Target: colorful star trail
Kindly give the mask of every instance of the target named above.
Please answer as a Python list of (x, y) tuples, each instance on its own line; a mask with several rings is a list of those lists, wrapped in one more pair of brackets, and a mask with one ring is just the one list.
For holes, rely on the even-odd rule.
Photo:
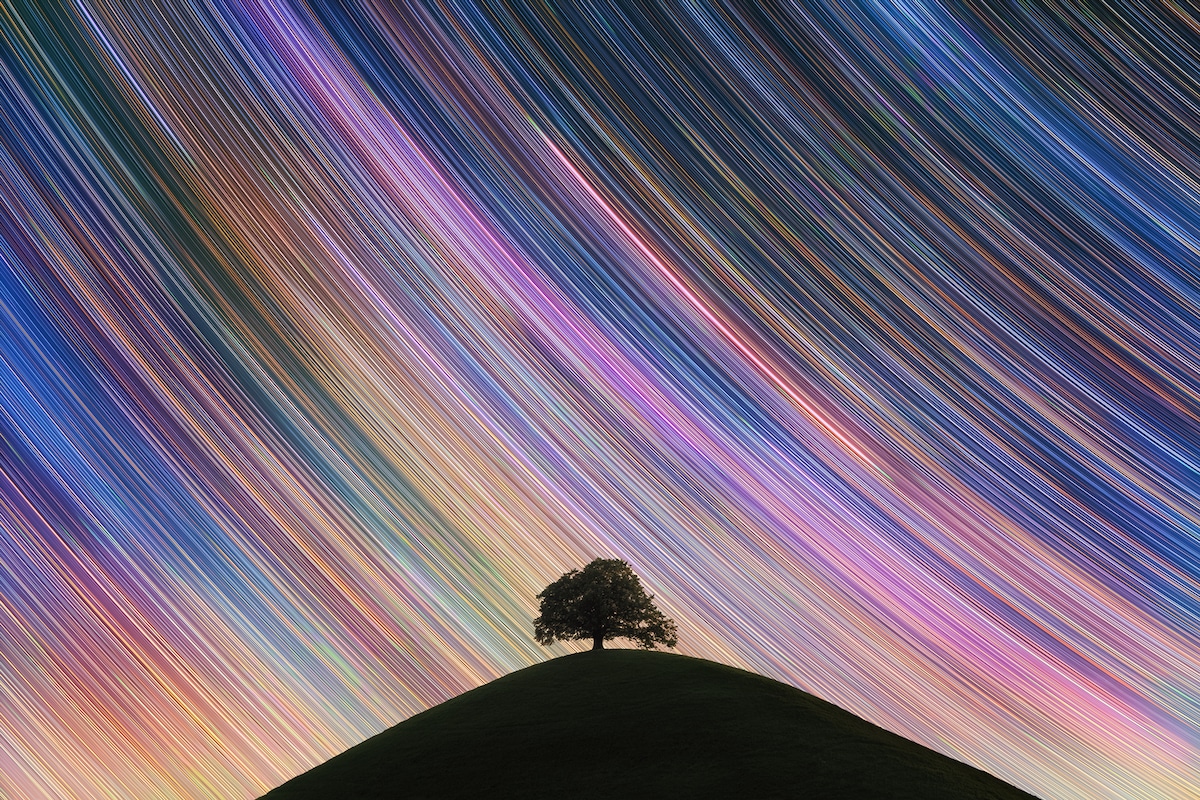
[(251, 798), (415, 712), (510, 671), (566, 651), (533, 643), (536, 592), (596, 556), (626, 558), (680, 628), (680, 651), (770, 674), (1049, 800), (1196, 798), (1200, 790), (1200, 21), (1176, 6), (1023, 3), (1007, 9), (925, 3), (510, 5), (97, 0), (75, 4), (5, 4), (0, 11), (0, 393), (0, 798)]

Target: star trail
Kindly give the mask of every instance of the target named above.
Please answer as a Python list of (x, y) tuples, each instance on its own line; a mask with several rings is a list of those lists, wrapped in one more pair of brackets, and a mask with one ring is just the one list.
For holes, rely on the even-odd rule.
[(1200, 20), (1176, 5), (1023, 3), (1001, 10), (971, 3), (523, 4), (90, 1), (4, 5), (0, 17), (0, 649), (0, 798), (251, 798), (432, 704), (571, 648), (534, 643), (535, 596), (548, 582), (596, 557), (627, 559), (679, 629), (679, 651), (774, 676), (1049, 800), (1183, 800), (1200, 791)]

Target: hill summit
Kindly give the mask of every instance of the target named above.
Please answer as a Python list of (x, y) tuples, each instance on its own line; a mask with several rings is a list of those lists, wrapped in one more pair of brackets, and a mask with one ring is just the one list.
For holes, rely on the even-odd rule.
[(418, 714), (269, 792), (262, 800), (329, 800), (481, 798), (821, 798), (827, 800), (1027, 800), (1032, 797), (990, 775), (886, 731), (798, 689), (752, 673), (700, 659), (666, 653), (629, 650), (599, 650), (561, 657), (515, 672)]

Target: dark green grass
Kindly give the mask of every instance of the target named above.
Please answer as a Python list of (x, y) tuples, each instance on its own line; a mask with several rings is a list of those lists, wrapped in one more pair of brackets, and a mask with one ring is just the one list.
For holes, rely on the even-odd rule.
[(417, 798), (820, 798), (824, 800), (1027, 800), (1032, 797), (987, 774), (883, 730), (809, 694), (761, 676), (703, 660), (657, 652), (608, 649), (563, 657), (513, 673), (415, 716), (281, 786), (264, 797), (272, 800), (351, 800)]

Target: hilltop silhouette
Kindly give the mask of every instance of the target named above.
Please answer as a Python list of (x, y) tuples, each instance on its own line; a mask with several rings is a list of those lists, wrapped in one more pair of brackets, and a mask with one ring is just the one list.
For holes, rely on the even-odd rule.
[(767, 678), (713, 662), (668, 653), (632, 650), (598, 650), (562, 657), (515, 672), (410, 718), (266, 794), (263, 800), (364, 800), (368, 798), (779, 798), (810, 797), (825, 800), (1029, 800), (1032, 796), (990, 775), (886, 731), (805, 692)]

